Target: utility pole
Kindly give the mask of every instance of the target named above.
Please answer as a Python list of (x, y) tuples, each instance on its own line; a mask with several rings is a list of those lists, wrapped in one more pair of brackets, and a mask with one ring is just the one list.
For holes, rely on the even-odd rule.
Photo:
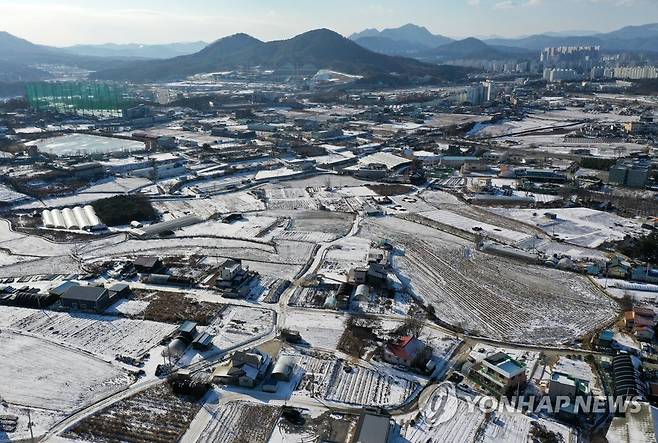
[(30, 431), (30, 438), (32, 443), (35, 443), (33, 432), (33, 425), (34, 425), (31, 419), (31, 414), (30, 409), (27, 409), (28, 417), (28, 427)]

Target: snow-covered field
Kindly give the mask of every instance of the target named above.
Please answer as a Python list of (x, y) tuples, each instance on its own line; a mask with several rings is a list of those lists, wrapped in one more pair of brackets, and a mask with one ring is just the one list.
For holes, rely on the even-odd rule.
[(223, 214), (235, 212), (239, 212), (243, 213), (264, 210), (265, 208), (264, 204), (249, 192), (234, 192), (234, 193), (219, 195), (206, 198), (187, 199), (160, 201), (154, 201), (153, 206), (163, 215), (164, 219), (177, 218), (185, 215), (194, 214), (202, 218), (207, 218), (214, 214), (218, 213)]
[(449, 394), (442, 399), (431, 398), (416, 420), (403, 427), (401, 435), (395, 442), (425, 443), (430, 441), (452, 443), (472, 443), (476, 442), (495, 443), (501, 442), (522, 443), (533, 441), (530, 434), (535, 422), (560, 436), (565, 443), (576, 442), (576, 436), (570, 428), (564, 425), (544, 419), (528, 416), (518, 412), (497, 411), (488, 416), (469, 400)]
[(12, 189), (3, 184), (0, 184), (0, 203), (14, 203), (20, 201), (24, 199), (29, 199), (29, 197), (25, 195), (12, 190)]
[[(195, 441), (201, 443), (229, 443), (239, 441), (254, 443), (264, 443), (268, 441), (273, 427), (280, 416), (280, 410), (276, 407), (240, 401), (233, 401), (209, 406), (210, 410), (203, 409), (199, 414), (210, 414), (210, 418), (201, 433)], [(184, 437), (182, 441), (189, 441)], [(251, 426), (246, 424), (251, 422)]]
[(417, 296), (434, 306), (437, 316), (450, 324), (462, 327), (476, 334), (515, 342), (556, 344), (568, 342), (614, 319), (618, 309), (614, 303), (582, 276), (547, 268), (525, 264), (483, 253), (476, 253), (471, 261), (465, 258), (464, 249), (472, 244), (460, 238), (403, 220), (379, 219), (368, 219), (362, 227), (362, 234), (370, 238), (385, 237), (404, 250), (403, 255), (396, 255), (393, 260), (400, 279)]
[(155, 346), (165, 337), (176, 329), (175, 325), (150, 321), (133, 320), (115, 317), (83, 313), (66, 313), (11, 307), (0, 307), (0, 311), (4, 314), (0, 318), (8, 328), (44, 338), (48, 340), (77, 348), (102, 357), (111, 361), (118, 354), (138, 358)]
[(384, 372), (358, 365), (354, 365), (339, 361), (333, 369), (328, 390), (324, 398), (329, 401), (357, 405), (390, 407), (403, 404), (411, 396), (418, 392), (420, 385), (414, 381)]
[[(548, 234), (557, 236), (570, 243), (585, 247), (595, 248), (606, 241), (621, 240), (627, 235), (636, 236), (644, 234), (646, 230), (641, 227), (641, 222), (630, 219), (623, 218), (615, 214), (587, 208), (562, 208), (546, 210), (497, 208), (490, 210), (501, 215), (534, 225), (541, 229)], [(557, 215), (557, 219), (550, 219), (544, 214), (548, 212)]]
[(92, 356), (40, 338), (22, 335), (8, 331), (3, 331), (0, 349), (0, 377), (3, 381), (0, 391), (3, 400), (10, 403), (69, 412), (128, 386), (133, 379), (124, 371)]
[[(470, 233), (474, 233), (478, 232), (490, 238), (510, 244), (517, 244), (531, 237), (527, 234), (500, 227), (462, 216), (451, 211), (443, 210), (436, 210), (428, 212), (421, 212), (420, 215), (427, 218)], [(472, 228), (480, 229), (477, 231)]]
[(331, 313), (326, 313), (314, 311), (297, 310), (289, 309), (286, 317), (285, 326), (286, 328), (299, 331), (303, 340), (307, 342), (313, 347), (324, 349), (336, 349), (341, 336), (345, 328), (345, 324), (343, 316), (338, 315)]
[(340, 360), (329, 354), (311, 351), (304, 351), (303, 353), (291, 352), (284, 353), (294, 357), (299, 368), (301, 377), (293, 396), (308, 396), (342, 404), (390, 407), (401, 405), (420, 390), (420, 385), (410, 377), (408, 378), (394, 374), (381, 368), (369, 367)]
[(73, 243), (58, 243), (47, 240), (41, 237), (34, 236), (14, 231), (10, 229), (10, 223), (6, 220), (0, 218), (0, 248), (6, 249), (13, 254), (34, 257), (60, 256), (68, 254), (75, 246)]

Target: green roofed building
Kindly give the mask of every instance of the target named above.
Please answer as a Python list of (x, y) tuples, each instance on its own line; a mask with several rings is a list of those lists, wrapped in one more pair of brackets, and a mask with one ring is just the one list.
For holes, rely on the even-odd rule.
[(122, 110), (134, 106), (134, 101), (131, 94), (124, 85), (116, 83), (90, 82), (39, 82), (26, 84), (26, 98), (32, 109), (39, 111), (45, 111), (69, 114), (76, 114), (110, 118), (120, 116)]

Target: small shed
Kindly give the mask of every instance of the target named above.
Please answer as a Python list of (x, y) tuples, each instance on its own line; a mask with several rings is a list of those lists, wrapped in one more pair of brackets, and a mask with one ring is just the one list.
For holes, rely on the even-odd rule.
[(290, 381), (292, 377), (294, 371), (295, 363), (293, 356), (287, 355), (279, 357), (272, 371), (271, 376), (274, 379), (281, 381)]
[(179, 326), (178, 331), (179, 335), (187, 339), (191, 343), (197, 335), (197, 323), (193, 321), (188, 320), (185, 321)]
[(161, 268), (162, 264), (159, 258), (154, 256), (139, 256), (134, 260), (133, 264), (136, 271), (143, 273), (151, 273), (155, 272)]
[(116, 283), (108, 288), (110, 294), (110, 298), (114, 299), (115, 298), (125, 298), (131, 296), (131, 289), (129, 284), (125, 283)]
[(209, 334), (204, 332), (196, 336), (192, 343), (192, 348), (199, 350), (209, 350), (212, 345), (213, 336)]

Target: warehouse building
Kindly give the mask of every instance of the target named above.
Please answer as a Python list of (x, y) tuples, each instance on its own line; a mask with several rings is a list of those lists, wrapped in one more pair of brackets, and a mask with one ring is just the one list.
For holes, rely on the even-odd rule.
[(111, 303), (110, 291), (104, 287), (82, 286), (72, 286), (61, 296), (61, 305), (66, 308), (73, 310), (96, 312), (101, 312), (108, 307)]

